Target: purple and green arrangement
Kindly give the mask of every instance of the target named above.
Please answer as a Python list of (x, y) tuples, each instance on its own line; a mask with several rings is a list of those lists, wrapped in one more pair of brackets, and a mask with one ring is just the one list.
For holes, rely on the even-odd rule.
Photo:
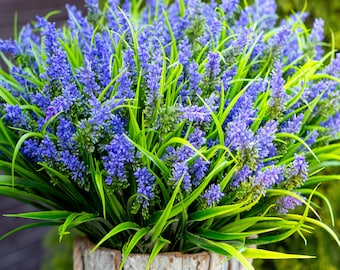
[[(76, 227), (97, 244), (122, 250), (125, 257), (131, 252), (151, 253), (150, 260), (160, 251), (178, 251), (192, 253), (207, 250), (236, 258), (248, 268), (253, 268), (245, 258), (305, 258), (309, 256), (290, 255), (258, 249), (265, 244), (280, 241), (298, 232), (303, 239), (317, 226), (327, 230), (340, 245), (338, 238), (329, 226), (320, 221), (312, 199), (315, 195), (328, 203), (327, 198), (315, 189), (320, 182), (340, 179), (339, 175), (325, 175), (325, 168), (339, 164), (340, 98), (340, 57), (332, 50), (328, 53), (323, 52), (323, 20), (317, 19), (311, 31), (304, 26), (305, 13), (299, 13), (279, 22), (274, 0), (256, 0), (254, 5), (241, 7), (238, 0), (224, 0), (220, 5), (212, 1), (208, 4), (197, 0), (149, 1), (143, 8), (140, 0), (118, 7), (119, 1), (109, 0), (99, 8), (98, 2), (87, 0), (88, 13), (86, 18), (72, 6), (67, 6), (69, 21), (63, 28), (58, 28), (46, 18), (38, 18), (34, 24), (25, 26), (15, 40), (0, 41), (1, 55), (7, 65), (7, 70), (0, 70), (0, 168), (7, 174), (0, 176), (0, 193), (37, 206), (42, 212), (7, 215), (40, 220), (15, 230), (38, 226), (58, 225), (61, 239), (70, 227)], [(297, 206), (302, 209), (298, 213), (288, 213)], [(258, 250), (246, 247), (251, 244), (257, 244)]]

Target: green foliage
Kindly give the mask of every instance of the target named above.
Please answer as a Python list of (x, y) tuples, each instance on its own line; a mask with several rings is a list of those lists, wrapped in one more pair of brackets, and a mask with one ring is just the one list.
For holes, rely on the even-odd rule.
[[(159, 47), (160, 71), (158, 85), (150, 99), (151, 86), (146, 86), (152, 78), (142, 69), (139, 38), (143, 30), (134, 25), (142, 16), (141, 1), (134, 1), (129, 16), (119, 8), (114, 13), (126, 22), (124, 33), (118, 33), (107, 28), (104, 15), (111, 9), (101, 0), (99, 13), (89, 13), (93, 31), (87, 45), (95, 48), (101, 44), (95, 39), (103, 33), (116, 52), (110, 55), (108, 81), (93, 97), (84, 90), (88, 85), (81, 83), (77, 73), (86, 67), (85, 50), (73, 36), (70, 28), (65, 27), (52, 42), (46, 32), (39, 44), (34, 44), (34, 68), (23, 65), (27, 85), (34, 84), (35, 91), (42, 92), (47, 84), (53, 98), (50, 105), (62, 95), (62, 77), (55, 80), (41, 76), (40, 71), (49, 70), (49, 61), (58, 55), (47, 56), (45, 48), (52, 43), (66, 54), (64, 60), (70, 67), (70, 80), (83, 97), (71, 104), (69, 110), (64, 108), (48, 118), (52, 105), (44, 112), (14, 91), (24, 91), (14, 74), (1, 71), (5, 87), (0, 87), (1, 108), (0, 131), (1, 168), (8, 174), (0, 177), (0, 194), (13, 197), (40, 207), (41, 211), (6, 216), (32, 219), (40, 221), (29, 226), (58, 225), (59, 240), (67, 238), (71, 228), (77, 228), (95, 243), (95, 249), (102, 246), (121, 249), (126, 257), (131, 252), (150, 253), (149, 267), (153, 258), (161, 251), (178, 251), (190, 253), (206, 250), (236, 258), (248, 269), (254, 269), (246, 258), (310, 258), (310, 256), (280, 253), (248, 248), (252, 243), (259, 246), (282, 241), (294, 234), (304, 238), (315, 228), (324, 229), (339, 247), (338, 235), (327, 225), (319, 220), (317, 203), (325, 203), (330, 210), (328, 199), (317, 190), (318, 184), (325, 181), (317, 177), (324, 174), (323, 169), (340, 160), (339, 144), (328, 134), (320, 132), (319, 142), (308, 145), (311, 130), (327, 130), (321, 124), (338, 111), (338, 104), (324, 95), (326, 88), (309, 101), (304, 98), (305, 84), (318, 82), (339, 83), (339, 79), (324, 73), (323, 66), (335, 59), (333, 51), (319, 59), (314, 59), (308, 43), (309, 32), (299, 18), (290, 28), (303, 54), (291, 63), (283, 56), (283, 70), (274, 65), (275, 49), (268, 46), (262, 53), (255, 50), (263, 44), (270, 44), (268, 36), (278, 34), (278, 28), (264, 35), (256, 22), (248, 22), (253, 34), (242, 50), (232, 45), (237, 39), (225, 14), (213, 13), (224, 22), (221, 36), (203, 46), (198, 40), (207, 31), (202, 14), (193, 18), (191, 26), (184, 32), (191, 45), (192, 59), (202, 80), (199, 85), (203, 95), (187, 96), (188, 101), (183, 101), (181, 91), (189, 82), (181, 77), (188, 72), (179, 60), (180, 42), (176, 40), (166, 10), (151, 17), (148, 9), (149, 21), (157, 20), (160, 15), (164, 16), (164, 25), (169, 32), (170, 42), (164, 45), (156, 36), (152, 41)], [(251, 148), (244, 149), (233, 146), (228, 140), (232, 131), (226, 131), (226, 127), (233, 112), (249, 89), (259, 82), (269, 82), (281, 72), (280, 78), (269, 83), (261, 93), (255, 95), (251, 106), (256, 112), (251, 117), (253, 122), (242, 135), (255, 134), (269, 122), (281, 127), (294, 115), (302, 114), (301, 127), (297, 132), (287, 132), (275, 129), (272, 140), (278, 151), (260, 161), (260, 151), (251, 143)], [(40, 142), (47, 137), (56, 148), (64, 150), (57, 127), (63, 116), (68, 117), (76, 129), (74, 140), (79, 146), (72, 149), (87, 170), (75, 177), (67, 162), (45, 158), (49, 155), (45, 153), (34, 163), (23, 151), (24, 144), (33, 138)], [(167, 160), (166, 153), (173, 149), (184, 149), (191, 154), (184, 163), (189, 166), (199, 159), (210, 164), (205, 174), (191, 190), (185, 188), (185, 173), (173, 182), (176, 170), (171, 159)], [(124, 118), (124, 132), (111, 134), (102, 126), (90, 123), (87, 108), (93, 108), (107, 109), (111, 121), (116, 116)], [(110, 143), (119, 136), (118, 154), (108, 161), (113, 163), (131, 146), (134, 156), (126, 167), (120, 168), (126, 175), (112, 177), (112, 185), (108, 180), (111, 172), (106, 166)], [(11, 113), (3, 113), (8, 106), (22, 110), (22, 115), (30, 124), (40, 117), (45, 121), (42, 127), (32, 131), (25, 127), (17, 127), (6, 122)], [(132, 82), (134, 98), (119, 98), (117, 93), (127, 69), (123, 62), (130, 60), (136, 67)], [(151, 189), (156, 193), (153, 199), (138, 191), (137, 170), (145, 167), (149, 178), (156, 179)], [(305, 205), (298, 214), (277, 213), (278, 200), (287, 196)], [(191, 104), (207, 111), (210, 122), (204, 124), (182, 117), (182, 106), (192, 109)], [(283, 167), (284, 182), (263, 184), (266, 179), (260, 174), (271, 167), (271, 162)], [(234, 65), (237, 70), (226, 86), (219, 75), (214, 78), (214, 72), (209, 70), (210, 58), (218, 56), (218, 74), (221, 67), (229, 71)], [(212, 145), (195, 146), (189, 139), (195, 128), (201, 128), (205, 141), (212, 140)], [(255, 173), (238, 186), (231, 183), (246, 164)], [(205, 195), (212, 185), (218, 186), (223, 198), (209, 203)], [(305, 162), (296, 166), (299, 173), (293, 174), (296, 152), (306, 156), (309, 163), (309, 172), (304, 168)], [(287, 101), (273, 96), (275, 84), (279, 84), (283, 80), (280, 94), (287, 96)], [(127, 50), (131, 49), (131, 59), (122, 59)], [(185, 12), (185, 5), (180, 1), (180, 16)], [(93, 77), (97, 84), (103, 73)], [(255, 184), (255, 176), (263, 177)], [(11, 65), (10, 60), (3, 54), (3, 58)], [(108, 126), (109, 132), (117, 126)], [(215, 106), (213, 100), (216, 96), (218, 101)], [(304, 31), (294, 32), (296, 27)], [(116, 106), (108, 106), (114, 101)]]

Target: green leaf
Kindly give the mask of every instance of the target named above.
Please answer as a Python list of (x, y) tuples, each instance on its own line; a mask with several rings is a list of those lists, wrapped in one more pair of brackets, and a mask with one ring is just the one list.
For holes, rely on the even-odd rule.
[[(340, 247), (340, 241), (338, 237), (334, 231), (328, 226), (324, 223), (318, 220), (311, 218), (307, 217), (303, 217), (305, 221), (315, 225), (323, 229), (328, 232), (331, 237), (335, 240), (339, 247)], [(286, 215), (288, 219), (297, 220), (301, 220), (302, 216), (295, 214), (288, 214)]]
[(151, 236), (151, 240), (152, 242), (159, 238), (159, 237), (165, 226), (169, 218), (171, 218), (171, 213), (173, 206), (174, 203), (181, 186), (183, 175), (182, 178), (178, 182), (174, 191), (169, 202), (167, 204), (161, 215), (156, 223), (150, 231), (149, 233)]
[(311, 194), (313, 192), (315, 193), (313, 194), (323, 200), (327, 207), (330, 215), (330, 219), (333, 227), (335, 226), (335, 222), (333, 210), (331, 204), (331, 203), (327, 197), (328, 196), (326, 196), (320, 192), (311, 190), (312, 189), (299, 189), (299, 193), (302, 194)]
[(58, 208), (58, 204), (50, 199), (39, 196), (30, 192), (19, 190), (12, 186), (1, 186), (0, 184), (0, 194), (9, 197), (13, 198), (22, 202), (31, 204), (37, 206), (45, 206), (56, 208)]
[(257, 223), (262, 223), (260, 222), (266, 223), (270, 221), (281, 221), (284, 219), (277, 217), (271, 217), (258, 216), (254, 217), (249, 217), (243, 218), (234, 222), (230, 223), (219, 229), (220, 232), (229, 233), (235, 233), (244, 231), (253, 226)]
[(308, 259), (317, 258), (314, 256), (303, 255), (293, 254), (289, 254), (260, 249), (254, 248), (247, 248), (246, 250), (242, 252), (243, 256), (247, 257), (245, 258), (262, 259)]
[(0, 236), (0, 241), (4, 240), (6, 238), (11, 235), (20, 231), (28, 229), (37, 227), (50, 226), (55, 226), (60, 224), (60, 222), (35, 222), (37, 223), (33, 223), (27, 224), (17, 227), (14, 229)]
[(116, 226), (105, 235), (95, 246), (90, 252), (91, 253), (92, 253), (103, 243), (110, 238), (121, 232), (128, 230), (137, 230), (139, 229), (139, 225), (133, 222), (127, 221), (129, 222), (124, 222)]
[(235, 258), (244, 266), (249, 270), (254, 270), (254, 268), (246, 258), (246, 257), (241, 254), (241, 252), (231, 245), (226, 243), (217, 241), (213, 241), (209, 240), (188, 232), (186, 232), (184, 236), (192, 243), (203, 248), (203, 249), (220, 254), (225, 256), (229, 256)]
[(32, 132), (28, 132), (21, 137), (17, 143), (13, 152), (12, 163), (12, 169), (11, 167), (12, 175), (12, 181), (14, 186), (15, 172), (15, 165), (16, 159), (19, 153), (20, 149), (22, 145), (28, 138), (33, 137), (43, 138), (42, 134), (40, 133)]
[(61, 220), (65, 219), (71, 214), (69, 211), (57, 210), (51, 210), (49, 211), (43, 211), (31, 212), (15, 214), (4, 214), (4, 216), (8, 217), (25, 218), (29, 219), (46, 220)]
[(199, 210), (189, 215), (189, 221), (201, 221), (217, 217), (221, 215), (224, 215), (233, 211), (240, 208), (248, 203), (248, 199), (247, 201), (241, 203), (228, 205), (218, 206), (213, 207), (201, 210)]
[(194, 147), (191, 143), (184, 139), (179, 137), (173, 137), (165, 144), (161, 147), (159, 151), (163, 152), (169, 145), (174, 144), (180, 144), (189, 147), (191, 149), (198, 155), (203, 159), (208, 162), (209, 162), (206, 157), (202, 154), (202, 152)]
[(122, 69), (118, 75), (112, 79), (110, 83), (105, 87), (98, 97), (98, 100), (101, 101), (105, 96), (108, 91), (111, 87), (124, 73), (125, 71), (126, 73), (126, 69)]
[(0, 85), (0, 96), (5, 102), (6, 103), (10, 105), (19, 105), (19, 102), (11, 95), (9, 91), (7, 91), (4, 87)]
[(268, 229), (249, 231), (245, 232), (231, 233), (222, 233), (214, 230), (206, 229), (201, 229), (197, 231), (197, 235), (204, 237), (211, 240), (226, 241), (237, 240), (241, 240), (243, 241), (248, 237), (261, 234), (270, 232), (275, 231), (281, 227), (274, 227)]
[(70, 227), (74, 227), (86, 222), (93, 221), (97, 219), (97, 217), (93, 214), (83, 212), (81, 213), (72, 213), (68, 216), (63, 224), (59, 226), (58, 230), (59, 232), (59, 241), (61, 242), (62, 239), (64, 235), (69, 234), (69, 232), (65, 231)]
[(95, 174), (95, 187), (100, 199), (102, 206), (102, 211), (104, 219), (106, 219), (106, 208), (105, 193), (103, 183), (102, 174), (100, 170), (99, 164), (97, 164), (97, 166)]
[(288, 138), (293, 139), (299, 142), (308, 149), (308, 150), (317, 161), (320, 162), (318, 158), (313, 151), (304, 140), (297, 136), (293, 134), (282, 132), (278, 133), (276, 135), (277, 138)]
[(217, 174), (222, 171), (226, 168), (231, 164), (234, 162), (232, 161), (227, 161), (223, 160), (221, 163), (216, 165), (213, 170), (209, 173), (198, 187), (194, 189), (190, 195), (186, 197), (183, 201), (175, 205), (172, 209), (171, 213), (170, 218), (175, 216), (179, 214), (183, 211), (183, 205), (186, 209), (187, 208), (202, 194), (203, 194), (204, 190), (208, 185), (213, 178), (216, 177)]
[(162, 160), (157, 157), (157, 156), (153, 154), (143, 147), (130, 139), (129, 137), (125, 135), (128, 140), (140, 151), (147, 157), (161, 170), (164, 175), (165, 176), (169, 176), (169, 170), (162, 161)]
[(140, 228), (142, 229), (138, 229), (129, 242), (124, 246), (122, 251), (123, 255), (122, 261), (120, 266), (120, 270), (123, 269), (124, 263), (125, 263), (127, 259), (129, 254), (132, 252), (133, 248), (137, 245), (140, 240), (148, 234), (150, 229), (148, 228)]
[(169, 243), (171, 242), (165, 239), (160, 237), (156, 242), (153, 248), (148, 261), (146, 266), (146, 270), (148, 270), (150, 267), (152, 262), (159, 253), (163, 247), (167, 244), (171, 244)]
[(305, 182), (303, 186), (305, 187), (310, 186), (324, 182), (333, 181), (340, 181), (340, 175), (314, 175), (316, 176), (309, 177), (306, 182)]

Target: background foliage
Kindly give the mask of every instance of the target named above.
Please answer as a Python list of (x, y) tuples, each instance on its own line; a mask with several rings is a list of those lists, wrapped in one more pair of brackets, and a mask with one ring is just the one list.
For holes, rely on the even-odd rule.
[[(317, 0), (307, 0), (307, 10), (310, 15), (307, 19), (308, 26), (311, 26), (315, 17), (324, 19), (325, 23), (325, 30), (327, 40), (331, 40), (331, 33), (334, 33), (336, 48), (340, 50), (340, 24), (339, 20), (340, 14), (340, 1), (336, 0), (329, 0), (325, 1)], [(297, 11), (302, 10), (305, 4), (305, 0), (277, 0), (278, 5), (280, 14), (284, 16), (292, 11)]]

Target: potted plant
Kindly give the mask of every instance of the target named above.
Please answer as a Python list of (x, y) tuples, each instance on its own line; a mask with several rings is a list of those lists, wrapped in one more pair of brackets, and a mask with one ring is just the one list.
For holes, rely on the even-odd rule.
[[(275, 0), (258, 0), (252, 5), (240, 6), (238, 0), (206, 3), (199, 1), (148, 1), (144, 7), (141, 1), (126, 2), (120, 9), (116, 0), (101, 2), (87, 0), (88, 13), (86, 18), (72, 6), (67, 6), (70, 21), (61, 29), (46, 18), (38, 18), (34, 25), (24, 27), (16, 40), (0, 41), (1, 53), (8, 70), (1, 70), (0, 88), (1, 112), (0, 131), (1, 169), (6, 173), (0, 177), (0, 194), (13, 197), (41, 208), (39, 212), (5, 215), (39, 220), (14, 231), (29, 227), (57, 225), (61, 240), (72, 226), (84, 233), (89, 240), (77, 243), (75, 256), (91, 263), (104, 263), (105, 252), (121, 270), (127, 265), (141, 269), (163, 265), (158, 259), (169, 255), (180, 264), (193, 262), (192, 269), (217, 262), (223, 267), (223, 263), (233, 257), (249, 270), (253, 268), (247, 258), (310, 258), (309, 256), (286, 254), (262, 249), (262, 245), (280, 241), (297, 232), (303, 238), (317, 226), (328, 231), (339, 245), (339, 239), (329, 226), (321, 222), (312, 199), (316, 196), (327, 202), (327, 198), (316, 189), (323, 181), (340, 179), (338, 175), (323, 175), (324, 168), (338, 164), (339, 98), (340, 59), (333, 50), (323, 53), (323, 20), (317, 19), (311, 32), (304, 26), (305, 13), (298, 13), (278, 23)], [(288, 212), (298, 206), (302, 210), (297, 213)], [(203, 262), (204, 256), (216, 261)], [(90, 246), (92, 251), (86, 251), (85, 246)], [(100, 246), (106, 247), (98, 252)]]

